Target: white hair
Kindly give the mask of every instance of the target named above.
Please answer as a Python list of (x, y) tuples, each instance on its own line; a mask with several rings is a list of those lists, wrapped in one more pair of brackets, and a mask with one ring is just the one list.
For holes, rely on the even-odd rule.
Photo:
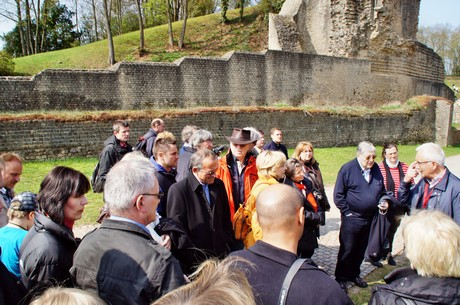
[(371, 151), (375, 152), (376, 150), (373, 144), (367, 141), (363, 141), (359, 143), (357, 147), (357, 153), (358, 155), (362, 155), (366, 153)]
[(427, 161), (432, 161), (442, 166), (444, 166), (445, 162), (445, 154), (441, 147), (437, 144), (430, 142), (429, 143), (425, 143), (421, 145), (416, 148), (416, 152), (420, 153)]
[(104, 199), (110, 210), (122, 212), (128, 210), (132, 205), (135, 198), (139, 195), (149, 191), (154, 185), (158, 184), (158, 182), (155, 174), (156, 172), (151, 162), (150, 162), (145, 158), (134, 157), (127, 160), (123, 159), (114, 165), (107, 175), (107, 176), (104, 188)]
[(262, 138), (262, 136), (258, 130), (256, 128), (252, 127), (244, 127), (243, 130), (249, 130), (250, 132), (250, 137), (253, 142), (256, 142)]
[(198, 129), (200, 130), (195, 131), (189, 139), (189, 142), (192, 148), (197, 149), (200, 143), (207, 141), (213, 141), (213, 135), (209, 131), (202, 129)]

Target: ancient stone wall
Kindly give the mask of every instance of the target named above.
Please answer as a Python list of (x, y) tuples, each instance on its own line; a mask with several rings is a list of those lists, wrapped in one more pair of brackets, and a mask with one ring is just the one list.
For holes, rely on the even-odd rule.
[[(183, 58), (173, 63), (120, 63), (107, 70), (69, 70), (53, 69), (45, 70), (31, 78), (0, 77), (0, 109), (5, 112), (53, 110), (101, 110), (186, 108), (197, 106), (244, 106), (253, 105), (264, 106), (282, 103), (293, 105), (355, 105), (371, 107), (380, 105), (390, 101), (404, 101), (415, 95), (429, 95), (453, 98), (452, 91), (440, 81), (428, 80), (397, 73), (403, 64), (395, 60), (383, 60), (378, 68), (368, 60), (354, 59), (279, 51), (267, 51), (262, 54), (250, 53), (231, 53), (221, 58)], [(424, 67), (413, 65), (407, 74), (422, 74), (433, 75), (432, 67), (427, 60)], [(393, 66), (395, 74), (384, 74), (381, 70), (388, 70)]]
[(391, 75), (403, 75), (435, 82), (444, 82), (444, 68), (442, 60), (433, 50), (416, 41), (420, 0), (286, 0), (278, 15), (270, 15), (269, 26), (269, 49), (344, 57), (370, 60), (372, 72)]
[[(289, 110), (255, 109), (246, 111), (230, 110), (225, 112), (221, 111), (204, 110), (192, 115), (183, 116), (179, 115), (166, 114), (162, 117), (166, 122), (167, 130), (172, 132), (180, 141), (180, 133), (183, 127), (188, 124), (193, 124), (209, 130), (215, 137), (215, 144), (229, 144), (225, 137), (230, 135), (233, 128), (251, 126), (261, 129), (266, 133), (266, 141), (270, 140), (269, 133), (270, 127), (279, 126), (283, 131), (283, 141), (289, 147), (293, 147), (300, 141), (308, 140), (318, 147), (353, 146), (363, 140), (368, 140), (376, 144), (382, 144), (387, 141), (391, 141), (399, 143), (420, 143), (445, 138), (451, 126), (446, 126), (445, 117), (440, 117), (436, 110), (440, 102), (433, 102), (426, 110), (417, 110), (408, 114), (370, 115), (360, 116), (310, 112), (299, 110)], [(111, 134), (112, 121), (89, 121), (80, 122), (49, 120), (30, 120), (26, 121), (0, 121), (0, 153), (13, 150), (29, 160), (38, 160), (76, 156), (97, 156), (102, 149), (104, 140)], [(137, 137), (143, 134), (148, 130), (151, 118), (147, 118), (131, 122), (131, 143), (135, 145)], [(441, 101), (445, 111), (449, 112), (445, 101)], [(441, 141), (442, 146), (448, 144)]]

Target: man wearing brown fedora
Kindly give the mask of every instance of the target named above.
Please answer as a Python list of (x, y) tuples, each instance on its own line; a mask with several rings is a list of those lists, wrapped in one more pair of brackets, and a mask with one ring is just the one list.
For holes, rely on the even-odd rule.
[[(219, 168), (216, 173), (217, 177), (223, 181), (226, 189), (230, 208), (230, 215), (231, 219), (241, 203), (242, 205), (248, 197), (253, 186), (258, 178), (256, 164), (256, 159), (251, 152), (251, 150), (254, 146), (254, 142), (251, 138), (251, 131), (235, 128), (230, 137), (226, 137), (230, 143), (229, 150), (225, 157), (219, 159)], [(234, 250), (241, 248), (242, 250), (242, 243), (239, 248), (237, 245)]]

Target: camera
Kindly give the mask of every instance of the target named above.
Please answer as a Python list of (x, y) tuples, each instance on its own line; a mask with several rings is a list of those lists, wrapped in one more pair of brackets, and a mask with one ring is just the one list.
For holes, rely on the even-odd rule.
[(215, 154), (219, 156), (221, 152), (225, 150), (226, 148), (226, 146), (224, 145), (219, 146), (214, 148), (212, 148), (212, 150)]

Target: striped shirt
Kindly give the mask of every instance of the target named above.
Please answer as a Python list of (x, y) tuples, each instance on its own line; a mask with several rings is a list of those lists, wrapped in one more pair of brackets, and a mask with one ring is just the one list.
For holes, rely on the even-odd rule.
[[(399, 175), (399, 171), (398, 166), (392, 168), (389, 164), (390, 173), (393, 179), (395, 187), (394, 194), (395, 198), (398, 199), (398, 190), (401, 181)], [(383, 164), (383, 162), (387, 162), (385, 161), (384, 161), (378, 165), (381, 171), (384, 181), (385, 189), (389, 190), (388, 189), (387, 182), (387, 178), (385, 168)], [(400, 162), (402, 167), (402, 170), (404, 174), (405, 175), (408, 169), (408, 165), (404, 162)]]

